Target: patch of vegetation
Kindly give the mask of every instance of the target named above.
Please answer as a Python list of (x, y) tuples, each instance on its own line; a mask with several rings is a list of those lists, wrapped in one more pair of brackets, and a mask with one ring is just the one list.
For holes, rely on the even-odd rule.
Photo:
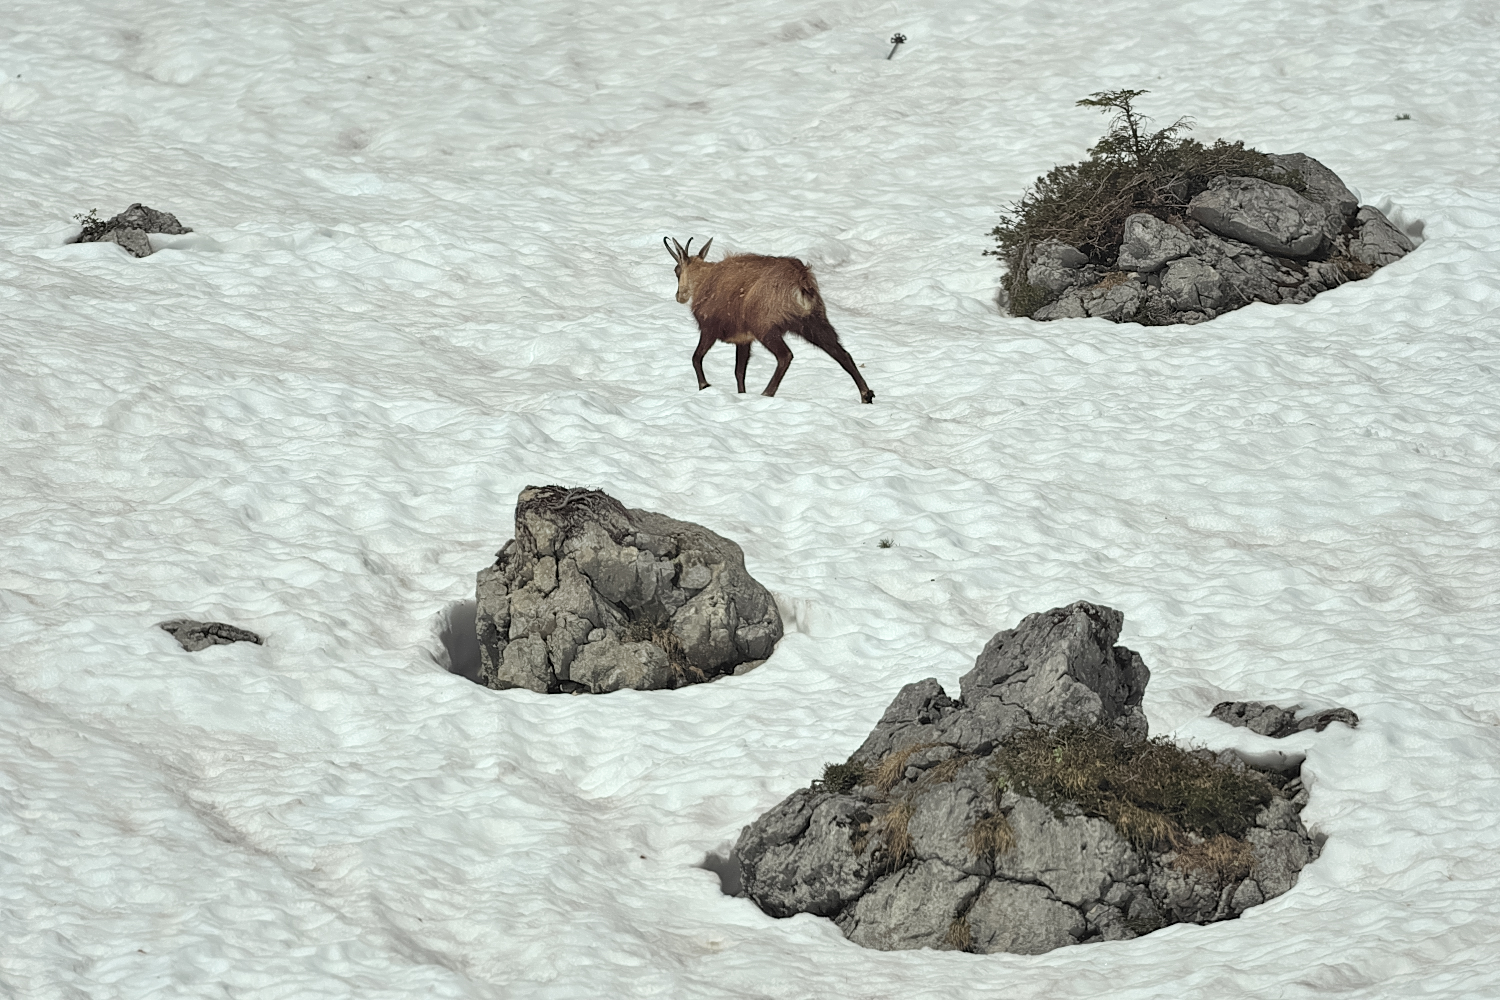
[[(1161, 737), (1148, 740), (1130, 740), (1111, 728), (1074, 726), (1052, 730), (1028, 729), (1012, 734), (997, 748), (992, 776), (999, 788), (1007, 787), (1053, 806), (1076, 804), (1085, 814), (1106, 819), (1137, 847), (1161, 850), (1188, 847), (1197, 837), (1212, 842), (1222, 834), (1234, 840), (1250, 826), (1255, 815), (1277, 792), (1261, 774), (1220, 761), (1210, 751), (1182, 748)], [(1215, 850), (1227, 851), (1221, 840)]]
[(877, 547), (884, 549), (888, 549), (894, 547), (894, 541), (890, 538), (881, 538)]
[(1028, 283), (1025, 277), (1035, 246), (1052, 238), (1084, 253), (1092, 264), (1112, 268), (1117, 260), (1125, 218), (1143, 212), (1167, 221), (1181, 220), (1191, 199), (1206, 189), (1214, 176), (1229, 175), (1256, 177), (1304, 192), (1306, 182), (1295, 173), (1278, 170), (1268, 156), (1239, 142), (1205, 145), (1179, 135), (1193, 126), (1186, 117), (1152, 133), (1146, 126), (1150, 119), (1134, 109), (1133, 101), (1149, 91), (1128, 89), (1096, 93), (1076, 103), (1113, 113), (1108, 131), (1081, 162), (1053, 168), (1001, 214), (1000, 222), (990, 233), (998, 245), (985, 253), (1001, 257), (1008, 270), (1001, 280), (1012, 316), (1029, 316), (1052, 298), (1049, 293)]
[(1255, 863), (1254, 849), (1250, 844), (1225, 834), (1219, 834), (1205, 840), (1179, 846), (1173, 865), (1180, 870), (1200, 873), (1211, 877), (1221, 886), (1240, 880), (1249, 874)]
[(705, 673), (689, 663), (680, 639), (668, 624), (647, 619), (636, 619), (627, 622), (620, 641), (627, 643), (644, 642), (658, 646), (667, 656), (669, 665), (683, 682), (707, 680)]
[(97, 207), (90, 210), (88, 214), (77, 213), (72, 217), (82, 226), (82, 231), (79, 235), (78, 242), (86, 242), (95, 241), (106, 232), (107, 221), (99, 219), (97, 215)]
[(966, 846), (976, 858), (994, 858), (1013, 850), (1016, 844), (1014, 832), (1005, 814), (997, 812), (976, 822), (966, 837)]
[(946, 931), (943, 944), (949, 949), (957, 951), (967, 951), (972, 945), (972, 935), (967, 913), (954, 918)]
[(893, 751), (883, 758), (873, 771), (872, 780), (882, 793), (887, 793), (903, 779), (907, 762), (912, 755), (919, 751), (935, 747), (942, 744), (930, 742), (914, 743)]
[(913, 842), (908, 829), (909, 822), (914, 812), (914, 803), (909, 799), (902, 799), (892, 804), (876, 821), (876, 831), (880, 837), (887, 852), (889, 865), (893, 869), (898, 868), (913, 856)]
[(855, 762), (825, 763), (822, 778), (813, 782), (813, 788), (839, 793), (847, 793), (866, 780), (867, 770), (863, 765)]

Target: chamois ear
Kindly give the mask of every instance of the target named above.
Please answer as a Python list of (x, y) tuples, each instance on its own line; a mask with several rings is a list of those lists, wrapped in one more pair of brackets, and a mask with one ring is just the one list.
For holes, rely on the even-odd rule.
[(706, 258), (706, 255), (714, 239), (710, 238), (695, 256), (701, 260)]

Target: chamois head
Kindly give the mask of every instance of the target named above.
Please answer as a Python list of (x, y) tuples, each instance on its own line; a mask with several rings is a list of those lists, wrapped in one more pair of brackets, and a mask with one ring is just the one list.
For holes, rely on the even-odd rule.
[(678, 281), (677, 302), (685, 304), (691, 300), (696, 279), (695, 273), (698, 264), (707, 264), (705, 257), (714, 239), (710, 238), (696, 254), (691, 254), (692, 237), (685, 248), (673, 238), (663, 238), (664, 245), (676, 263), (675, 271)]

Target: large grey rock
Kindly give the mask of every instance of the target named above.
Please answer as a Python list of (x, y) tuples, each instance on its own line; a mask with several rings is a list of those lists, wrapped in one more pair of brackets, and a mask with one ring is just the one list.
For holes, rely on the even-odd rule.
[(182, 234), (192, 232), (191, 228), (183, 227), (174, 215), (149, 208), (139, 203), (133, 203), (123, 212), (101, 223), (93, 220), (93, 215), (73, 242), (114, 242), (137, 258), (147, 256), (154, 252), (146, 233)]
[(1028, 283), (1054, 293), (1060, 293), (1073, 286), (1091, 284), (1099, 279), (1101, 273), (1098, 269), (1088, 266), (1088, 258), (1081, 252), (1057, 240), (1044, 240), (1032, 250), (1026, 277)]
[(1313, 255), (1325, 243), (1327, 216), (1324, 208), (1287, 187), (1251, 177), (1220, 176), (1213, 179), (1208, 189), (1194, 197), (1189, 204), (1187, 215), (1218, 235), (1246, 243), (1277, 256), (1303, 258)]
[(1399, 259), (1415, 248), (1409, 238), (1392, 224), (1379, 210), (1368, 205), (1359, 209), (1356, 217), (1357, 231), (1350, 244), (1351, 255), (1363, 263), (1375, 267), (1382, 267)]
[(1117, 264), (1121, 270), (1145, 273), (1155, 272), (1169, 262), (1188, 255), (1193, 249), (1192, 240), (1179, 229), (1148, 214), (1140, 213), (1127, 218), (1124, 225), (1123, 238)]
[(706, 528), (645, 510), (630, 510), (602, 492), (549, 486), (526, 488), (517, 499), (515, 536), (498, 554), (496, 564), (478, 573), (476, 627), (480, 649), (479, 682), (495, 688), (521, 687), (540, 692), (607, 692), (624, 688), (649, 689), (674, 687), (745, 669), (769, 657), (783, 629), (772, 595), (746, 572), (741, 548)]
[[(1000, 743), (1023, 728), (1077, 725), (1113, 727), (1124, 740), (1145, 740), (1148, 726), (1140, 705), (1150, 673), (1138, 654), (1116, 644), (1124, 619), (1118, 611), (1084, 602), (1023, 618), (1015, 628), (995, 634), (960, 682), (960, 698), (952, 700), (933, 678), (905, 685), (849, 762), (864, 767), (862, 783), (842, 791), (815, 784), (795, 792), (744, 829), (736, 847), (741, 891), (774, 917), (804, 912), (832, 918), (852, 942), (881, 950), (919, 948), (1033, 954), (1084, 941), (1129, 939), (1172, 922), (1225, 920), (1288, 889), (1318, 849), (1298, 818), (1307, 798), (1295, 768), (1265, 777), (1283, 789), (1259, 813), (1237, 850), (1253, 854), (1254, 863), (1209, 872), (1190, 859), (1207, 850), (1185, 842), (1180, 849), (1148, 850), (1130, 843), (1111, 823), (1068, 804), (1045, 804), (996, 781), (993, 754)], [(1219, 760), (1238, 769), (1246, 765), (1227, 751)]]
[(1177, 311), (1195, 311), (1210, 315), (1224, 304), (1225, 298), (1224, 282), (1218, 271), (1202, 260), (1195, 258), (1186, 258), (1171, 262), (1162, 277), (1160, 288), (1171, 308)]
[(1358, 200), (1334, 171), (1315, 159), (1302, 153), (1273, 154), (1268, 157), (1277, 169), (1300, 176), (1305, 185), (1304, 197), (1324, 207), (1326, 213), (1325, 232), (1330, 239), (1336, 238), (1353, 224), (1358, 207)]

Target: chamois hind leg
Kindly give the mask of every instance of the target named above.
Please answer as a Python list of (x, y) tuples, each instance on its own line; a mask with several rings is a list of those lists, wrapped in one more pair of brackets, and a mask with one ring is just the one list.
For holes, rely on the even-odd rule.
[(737, 392), (746, 393), (746, 374), (751, 351), (751, 343), (741, 343), (736, 345), (736, 359), (735, 372), (737, 383)]
[(782, 334), (776, 333), (764, 338), (761, 342), (775, 357), (777, 361), (777, 366), (772, 378), (763, 392), (763, 396), (774, 397), (784, 376), (792, 361), (794, 356), (792, 352), (785, 342)]
[(715, 342), (717, 338), (706, 332), (700, 332), (700, 341), (692, 357), (692, 362), (697, 378), (700, 391), (709, 387), (710, 383), (706, 379), (703, 368), (703, 359), (710, 348)]
[(868, 387), (858, 370), (857, 366), (850, 355), (836, 339), (827, 344), (819, 344), (830, 356), (834, 358), (853, 379), (860, 393), (862, 403), (872, 403), (875, 394)]

